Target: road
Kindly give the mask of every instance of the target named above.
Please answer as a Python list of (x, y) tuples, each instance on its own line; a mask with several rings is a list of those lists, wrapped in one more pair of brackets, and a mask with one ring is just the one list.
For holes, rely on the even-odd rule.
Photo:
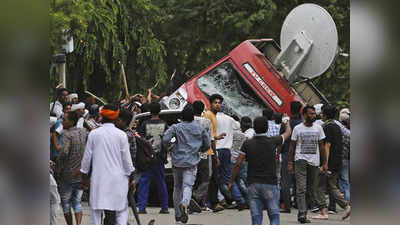
[[(250, 210), (245, 210), (240, 212), (236, 210), (225, 210), (219, 213), (203, 212), (200, 214), (196, 214), (190, 215), (188, 225), (192, 224), (201, 225), (251, 225)], [(144, 215), (140, 215), (142, 225), (146, 225), (152, 219), (156, 219), (155, 225), (175, 225), (175, 220), (172, 208), (169, 215), (162, 215), (158, 214), (160, 208), (147, 208), (148, 214)], [(330, 216), (329, 220), (323, 221), (312, 220), (312, 224), (335, 225), (350, 225), (349, 219), (342, 221), (340, 216), (344, 213), (343, 212), (338, 205), (339, 214)], [(281, 225), (288, 225), (299, 224), (297, 221), (297, 210), (292, 210), (292, 214), (281, 214)], [(83, 204), (84, 215), (82, 225), (90, 225), (90, 215), (88, 206), (85, 201)], [(59, 209), (58, 220), (58, 225), (66, 225), (61, 209)], [(135, 225), (133, 214), (130, 209), (129, 221), (131, 225)], [(269, 223), (267, 215), (265, 210), (263, 224), (268, 225)], [(309, 216), (315, 215), (314, 213), (310, 213)]]

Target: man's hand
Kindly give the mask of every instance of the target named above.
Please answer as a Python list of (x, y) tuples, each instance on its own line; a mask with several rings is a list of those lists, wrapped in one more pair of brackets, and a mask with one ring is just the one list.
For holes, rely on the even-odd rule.
[(58, 143), (55, 147), (57, 152), (59, 152), (59, 154), (62, 150), (61, 146), (58, 145)]
[(80, 184), (80, 188), (83, 190), (88, 190), (89, 188), (89, 180), (87, 179), (83, 179), (82, 177), (82, 180)]
[(136, 193), (136, 184), (134, 180), (132, 180), (131, 182), (130, 180), (129, 187), (134, 195), (135, 191)]
[(214, 138), (215, 140), (219, 140), (223, 139), (226, 135), (226, 133), (223, 133), (219, 135)]
[(288, 162), (288, 171), (291, 175), (293, 172), (293, 162)]
[(233, 185), (232, 182), (229, 182), (228, 185), (228, 190), (230, 191), (231, 190)]
[(328, 164), (326, 163), (322, 165), (324, 166), (321, 167), (321, 171), (326, 173), (328, 170)]
[(220, 165), (221, 164), (219, 159), (217, 155), (216, 158), (216, 166), (219, 167)]

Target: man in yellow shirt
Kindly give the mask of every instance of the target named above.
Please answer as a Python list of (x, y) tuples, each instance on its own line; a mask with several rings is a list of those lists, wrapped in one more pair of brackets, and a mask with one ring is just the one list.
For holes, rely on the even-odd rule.
[(212, 174), (208, 190), (209, 199), (213, 209), (215, 213), (224, 209), (218, 202), (218, 173), (217, 168), (220, 164), (216, 151), (216, 142), (224, 138), (226, 134), (223, 133), (217, 136), (217, 123), (216, 114), (220, 111), (222, 104), (223, 97), (217, 94), (213, 94), (209, 99), (211, 108), (205, 112), (203, 116), (211, 121), (213, 129), (212, 135), (213, 135), (212, 141), (211, 148), (207, 153), (212, 156)]

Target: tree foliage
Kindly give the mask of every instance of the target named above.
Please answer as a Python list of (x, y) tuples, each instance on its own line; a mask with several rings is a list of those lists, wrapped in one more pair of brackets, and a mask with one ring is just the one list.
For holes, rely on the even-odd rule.
[(122, 87), (121, 74), (119, 62), (122, 62), (125, 66), (128, 81), (130, 88), (143, 91), (147, 84), (160, 79), (162, 85), (166, 80), (166, 65), (164, 61), (166, 52), (162, 41), (156, 37), (153, 30), (155, 25), (161, 23), (162, 19), (159, 12), (159, 8), (152, 4), (150, 0), (62, 0), (56, 2), (50, 10), (51, 41), (53, 53), (60, 51), (60, 30), (65, 29), (70, 29), (75, 41), (75, 51), (68, 55), (68, 88), (81, 91), (88, 89), (103, 96), (110, 101), (117, 100), (121, 95)]
[[(88, 89), (110, 100), (116, 100), (121, 95), (122, 85), (118, 61), (122, 61), (126, 67), (129, 89), (133, 92), (142, 92), (155, 84), (157, 80), (161, 80), (157, 92), (165, 91), (168, 76), (176, 69), (176, 77), (170, 85), (174, 89), (199, 72), (226, 54), (244, 40), (256, 38), (274, 38), (278, 43), (283, 22), (289, 12), (298, 5), (310, 1), (290, 0), (251, 0), (247, 1), (237, 0), (115, 0), (56, 0), (50, 10), (52, 55), (59, 50), (59, 30), (70, 28), (74, 36), (76, 50), (68, 56), (68, 72), (70, 88), (81, 91)], [(339, 57), (332, 68), (323, 76), (314, 81), (331, 102), (338, 103), (342, 106), (349, 106), (349, 58)], [(344, 52), (349, 53), (349, 0), (318, 0), (313, 2), (322, 6), (329, 11), (335, 21), (339, 32), (340, 47)]]

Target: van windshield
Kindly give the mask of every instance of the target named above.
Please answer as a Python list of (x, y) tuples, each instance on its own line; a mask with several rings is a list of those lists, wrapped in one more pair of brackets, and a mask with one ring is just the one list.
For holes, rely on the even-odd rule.
[(248, 116), (253, 119), (259, 116), (262, 116), (262, 112), (267, 106), (262, 101), (247, 84), (235, 69), (229, 61), (225, 61), (212, 70), (200, 77), (197, 81), (198, 86), (203, 93), (208, 97), (216, 93), (221, 94), (224, 98), (223, 107), (223, 111), (228, 114), (235, 115), (239, 117)]

